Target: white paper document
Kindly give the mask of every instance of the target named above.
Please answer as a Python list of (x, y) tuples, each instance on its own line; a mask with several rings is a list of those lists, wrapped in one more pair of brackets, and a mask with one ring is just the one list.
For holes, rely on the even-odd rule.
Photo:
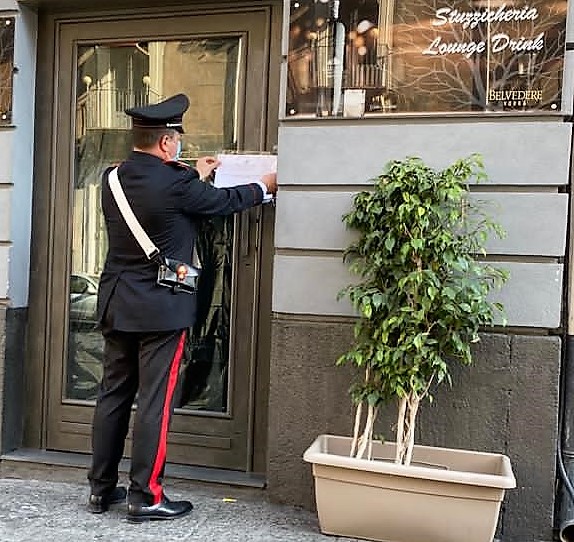
[(221, 154), (216, 157), (221, 162), (215, 171), (214, 185), (219, 188), (226, 188), (241, 185), (249, 184), (260, 180), (263, 175), (269, 173), (276, 172), (277, 168), (277, 155), (243, 154)]

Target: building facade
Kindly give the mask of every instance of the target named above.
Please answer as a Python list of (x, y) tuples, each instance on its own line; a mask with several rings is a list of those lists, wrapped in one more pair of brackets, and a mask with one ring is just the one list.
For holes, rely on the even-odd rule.
[[(352, 341), (353, 310), (336, 293), (351, 280), (341, 254), (352, 238), (340, 220), (354, 193), (365, 188), (389, 160), (416, 154), (437, 168), (475, 152), (483, 155), (489, 181), (473, 188), (473, 196), (493, 202), (496, 216), (508, 233), (506, 239), (489, 241), (489, 259), (510, 271), (510, 279), (497, 298), (505, 305), (508, 323), (482, 335), (474, 366), (454, 375), (453, 389), (440, 389), (433, 404), (422, 409), (417, 442), (505, 453), (511, 458), (518, 485), (505, 499), (498, 534), (503, 541), (550, 541), (561, 517), (557, 453), (562, 442), (561, 412), (567, 399), (565, 372), (570, 319), (570, 223), (574, 81), (574, 8), (572, 3), (459, 3), (458, 12), (433, 2), (342, 1), (334, 24), (333, 2), (255, 0), (218, 2), (174, 1), (159, 10), (151, 0), (0, 2), (0, 77), (0, 173), (0, 406), (2, 461), (31, 460), (84, 464), (89, 450), (90, 421), (100, 372), (101, 342), (92, 314), (106, 243), (99, 203), (100, 173), (106, 164), (121, 160), (129, 147), (129, 127), (123, 109), (186, 91), (192, 102), (185, 120), (184, 159), (225, 151), (277, 152), (280, 189), (277, 204), (207, 224), (200, 247), (205, 276), (211, 277), (194, 337), (193, 387), (188, 404), (176, 412), (168, 441), (172, 473), (266, 487), (273, 499), (313, 507), (312, 477), (301, 455), (318, 433), (350, 433), (349, 372), (333, 364)], [(344, 72), (329, 64), (328, 46), (337, 46), (337, 28), (344, 28)], [(392, 408), (380, 422), (380, 433), (392, 437)], [(335, 41), (321, 41), (331, 27)], [(445, 49), (449, 38), (459, 49)]]

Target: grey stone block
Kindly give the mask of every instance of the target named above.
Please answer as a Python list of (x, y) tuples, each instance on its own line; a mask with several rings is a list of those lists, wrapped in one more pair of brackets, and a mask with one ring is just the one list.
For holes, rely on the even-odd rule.
[(6, 335), (5, 356), (3, 376), (4, 381), (2, 399), (3, 408), (1, 449), (2, 453), (16, 448), (22, 444), (22, 439), (24, 412), (24, 365), (26, 340), (27, 308), (16, 309), (11, 307), (7, 310), (6, 321)]
[(330, 324), (274, 320), (273, 328), (269, 414), (268, 487), (271, 495), (281, 502), (314, 507), (311, 467), (302, 461), (303, 453), (319, 433), (349, 434), (351, 430), (351, 402), (347, 395), (351, 374), (350, 370), (335, 366), (336, 359), (347, 350), (352, 338), (352, 324)]
[(558, 408), (561, 341), (560, 337), (537, 337), (515, 336), (512, 341), (511, 364), (512, 386), (510, 396), (508, 418), (508, 454), (512, 460), (518, 488), (508, 493), (507, 504), (508, 512), (504, 517), (503, 532), (517, 542), (528, 542), (536, 540), (552, 540), (552, 535), (555, 489), (555, 466), (558, 441)]

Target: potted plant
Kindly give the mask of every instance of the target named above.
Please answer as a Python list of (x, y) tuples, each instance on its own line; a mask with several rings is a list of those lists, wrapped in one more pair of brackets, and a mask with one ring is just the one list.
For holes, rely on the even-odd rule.
[[(353, 347), (336, 362), (357, 367), (359, 377), (350, 390), (356, 409), (353, 437), (321, 435), (305, 453), (304, 460), (313, 463), (320, 526), (324, 533), (394, 542), (461, 542), (491, 542), (494, 536), (500, 506), (505, 490), (516, 485), (508, 457), (501, 455), (414, 445), (416, 415), (423, 399), (431, 399), (436, 384), (451, 383), (450, 369), (454, 363), (471, 364), (473, 343), (479, 341), (479, 328), (493, 325), (502, 305), (490, 301), (489, 292), (507, 279), (506, 272), (480, 260), (489, 233), (502, 234), (501, 228), (485, 215), (482, 203), (469, 198), (468, 182), (483, 180), (486, 176), (480, 156), (472, 155), (436, 172), (417, 157), (388, 163), (383, 173), (373, 180), (373, 189), (356, 194), (351, 211), (344, 216), (345, 224), (359, 233), (357, 240), (344, 252), (352, 271), (360, 277), (359, 283), (348, 286), (340, 295), (348, 296), (358, 314)], [(381, 442), (372, 436), (379, 407), (395, 400), (398, 406), (396, 442)]]

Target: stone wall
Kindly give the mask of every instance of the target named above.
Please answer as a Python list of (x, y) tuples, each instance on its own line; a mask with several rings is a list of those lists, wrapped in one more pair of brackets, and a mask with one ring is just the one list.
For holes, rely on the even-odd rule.
[[(498, 535), (505, 542), (552, 541), (559, 378), (561, 339), (553, 337), (495, 334), (483, 334), (475, 350), (475, 363), (470, 367), (456, 367), (453, 373), (453, 387), (443, 386), (436, 391), (434, 403), (422, 405), (417, 426), (416, 443), (506, 454), (510, 457), (518, 488), (507, 492), (500, 516)], [(348, 368), (335, 367), (334, 361), (352, 342), (352, 325), (347, 322), (327, 322), (277, 315), (273, 324), (271, 385), (268, 484), (271, 497), (278, 501), (314, 508), (312, 468), (302, 460), (302, 454), (319, 433), (350, 435), (352, 428), (352, 410), (347, 392), (352, 374)], [(391, 407), (382, 414), (376, 432), (394, 441), (395, 409)]]

